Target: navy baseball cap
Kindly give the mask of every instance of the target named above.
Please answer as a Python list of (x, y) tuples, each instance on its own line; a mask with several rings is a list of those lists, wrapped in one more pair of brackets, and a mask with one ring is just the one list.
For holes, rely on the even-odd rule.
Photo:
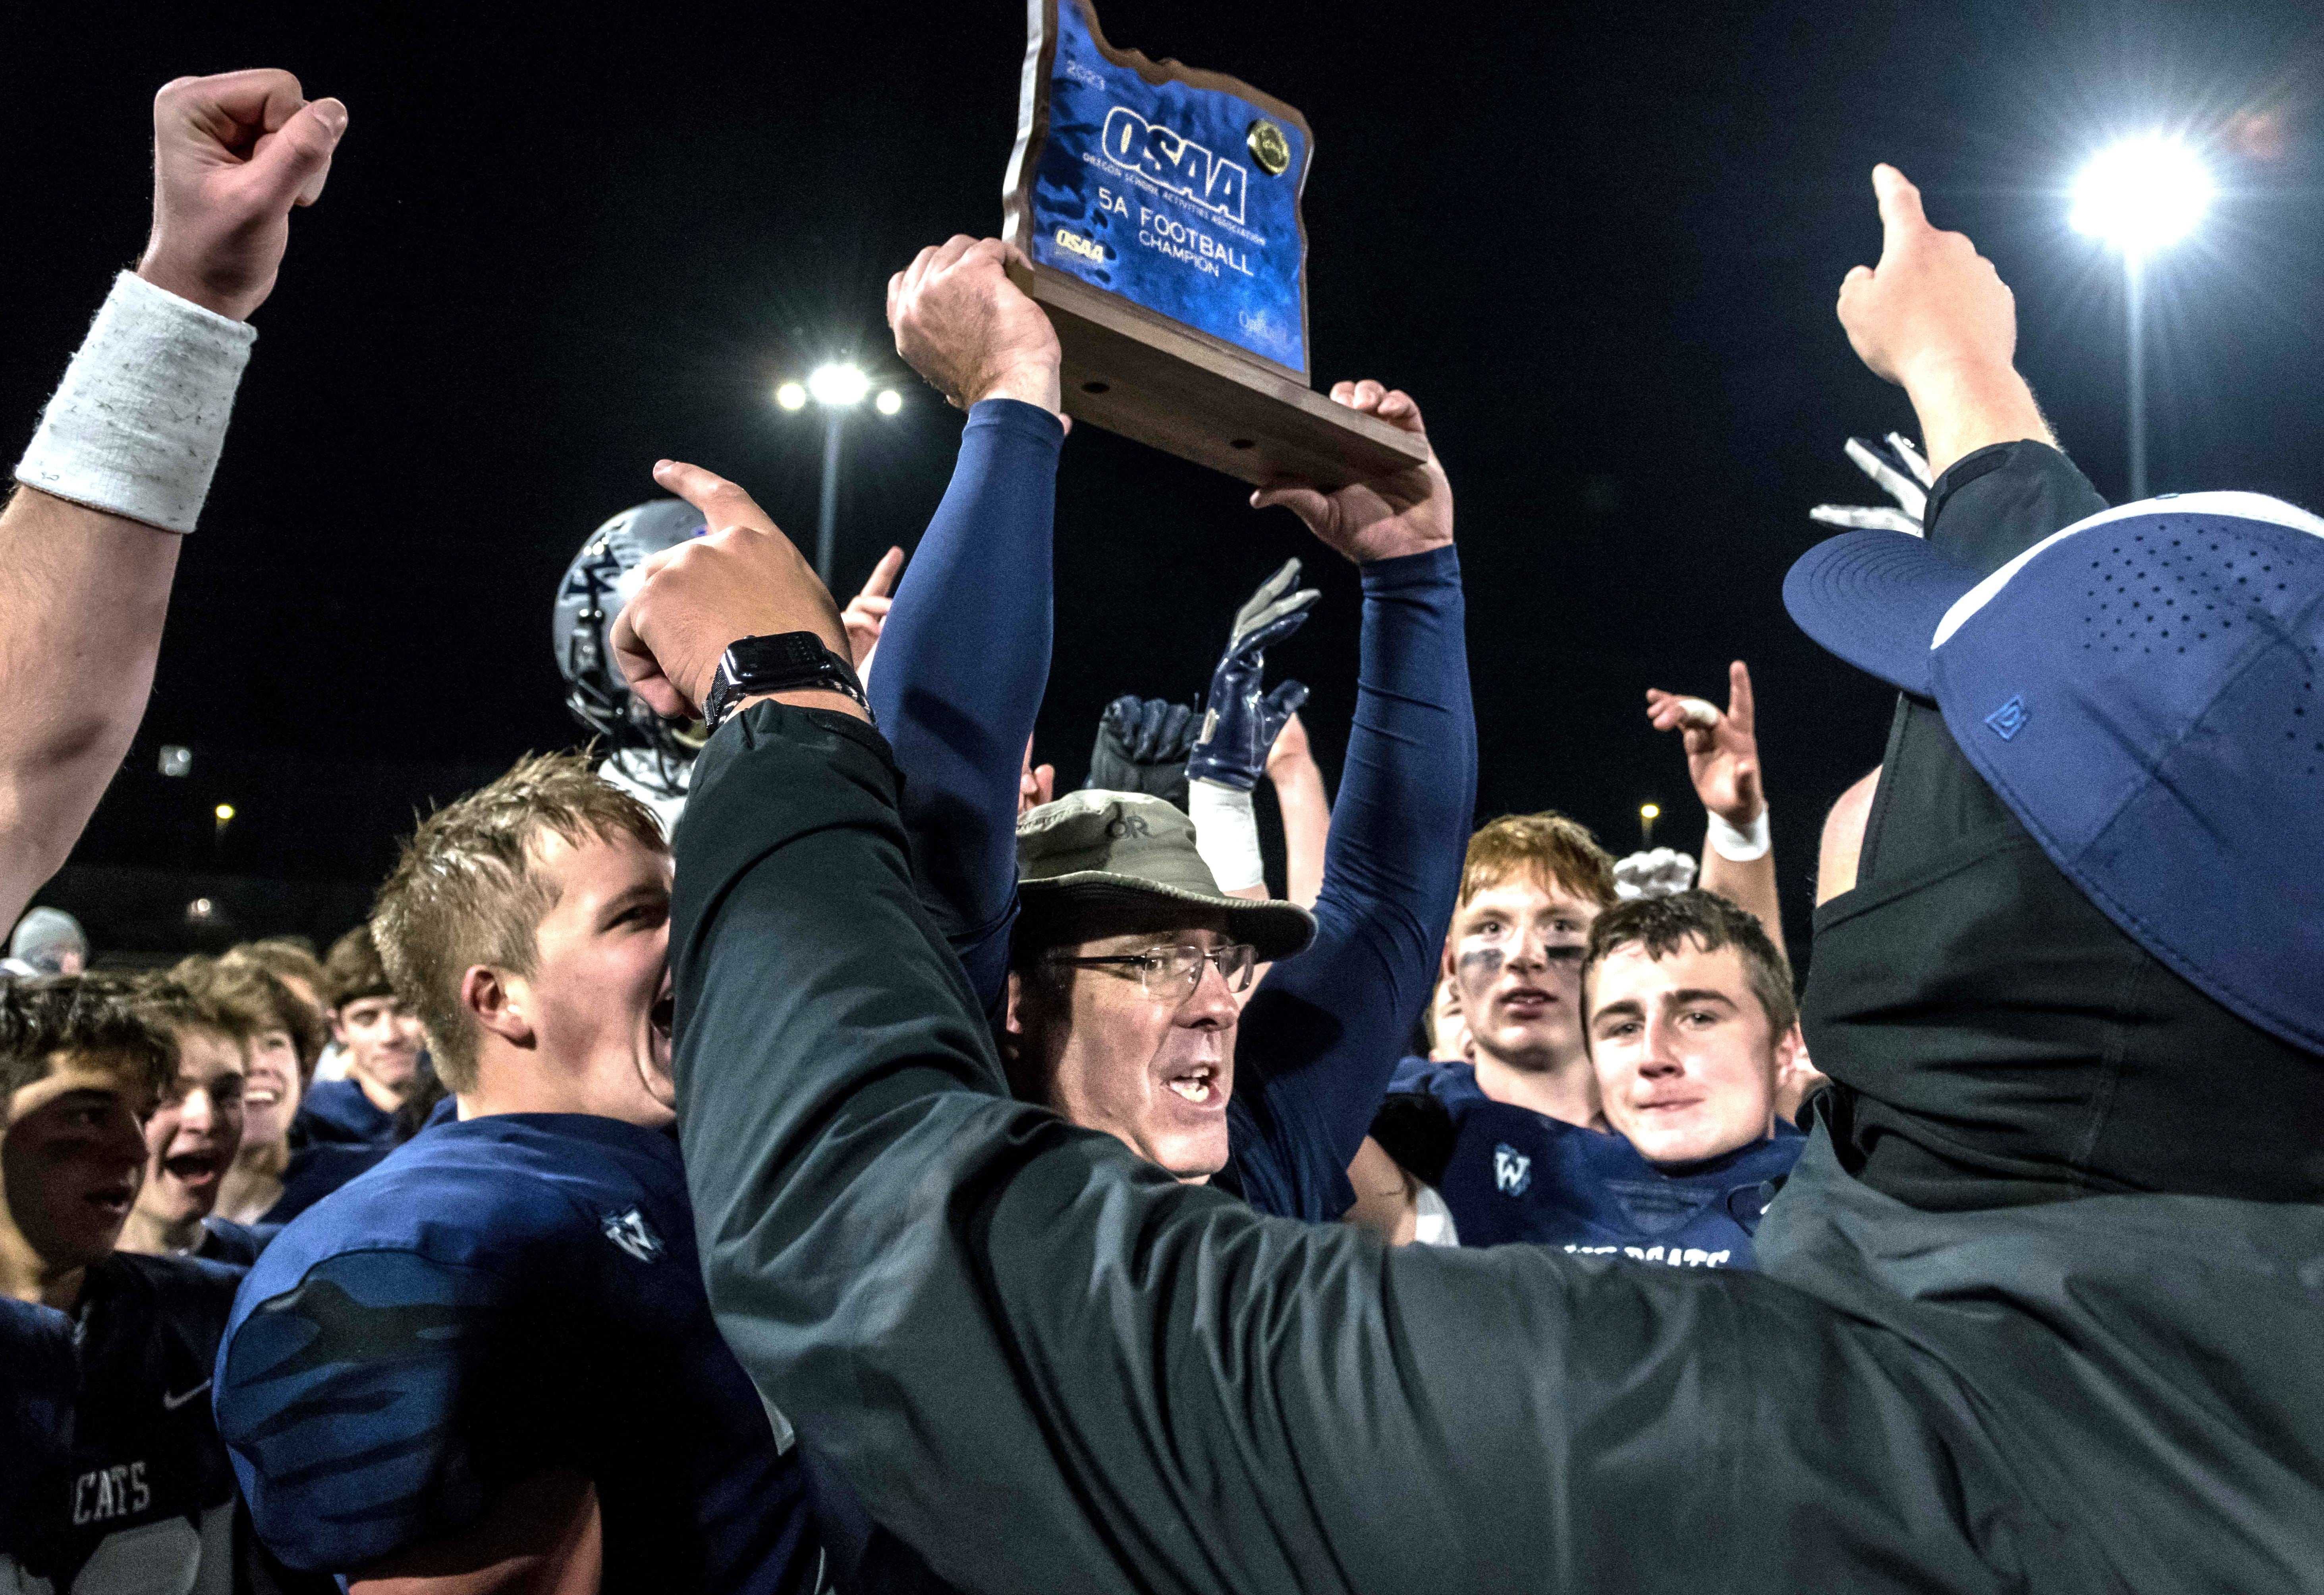
[(2226, 492), (2168, 495), (2108, 510), (2063, 529), (1983, 577), (1904, 532), (1858, 530), (1821, 542), (1794, 565), (1784, 585), (1786, 608), (1808, 635), (1836, 655), (1939, 708), (1956, 744), (2061, 871), (2127, 936), (2218, 1003), (2295, 1046), (2324, 1054), (2324, 519), (2265, 495)]

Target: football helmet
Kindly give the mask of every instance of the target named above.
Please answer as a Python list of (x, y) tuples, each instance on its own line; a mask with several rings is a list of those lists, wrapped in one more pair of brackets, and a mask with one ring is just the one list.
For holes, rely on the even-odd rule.
[(631, 691), (612, 653), (611, 627), (640, 583), (639, 567), (650, 556), (705, 533), (703, 513), (679, 499), (659, 499), (626, 509), (602, 523), (585, 540), (559, 583), (553, 613), (553, 641), (568, 710), (582, 725), (599, 738), (627, 775), (663, 798), (682, 797), (694, 758), (706, 739), (698, 721), (667, 722)]

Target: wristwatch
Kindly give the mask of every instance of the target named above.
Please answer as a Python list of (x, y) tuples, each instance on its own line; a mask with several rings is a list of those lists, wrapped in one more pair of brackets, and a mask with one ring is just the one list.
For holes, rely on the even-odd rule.
[(869, 702), (850, 660), (828, 648), (815, 632), (802, 632), (737, 639), (723, 655), (702, 707), (706, 729), (715, 733), (743, 697), (762, 694), (810, 688), (837, 691), (852, 698), (870, 715)]

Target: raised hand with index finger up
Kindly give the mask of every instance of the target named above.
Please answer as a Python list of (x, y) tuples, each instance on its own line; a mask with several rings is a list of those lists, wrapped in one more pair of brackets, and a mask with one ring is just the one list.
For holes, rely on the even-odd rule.
[[(790, 540), (740, 486), (696, 466), (664, 459), (653, 470), (656, 483), (704, 512), (707, 532), (649, 558), (637, 567), (643, 580), (614, 622), (611, 640), (614, 655), (632, 690), (665, 718), (689, 716), (704, 703), (724, 652), (739, 638), (811, 632), (830, 650), (846, 658), (847, 635), (829, 593)], [(836, 691), (816, 691), (798, 694), (799, 700), (864, 718), (858, 705)]]
[(1706, 810), (1739, 830), (1752, 825), (1765, 810), (1756, 737), (1755, 709), (1749, 672), (1742, 660), (1730, 663), (1729, 702), (1724, 713), (1705, 700), (1649, 688), (1646, 695), (1650, 722), (1657, 731), (1681, 729), (1692, 784)]
[(1855, 266), (1846, 276), (1840, 293), (1839, 316), (1858, 356), (1878, 375), (1906, 387), (1937, 365), (2008, 369), (2015, 343), (2015, 300), (1996, 269), (1962, 233), (1938, 230), (1927, 221), (1918, 189), (1895, 168), (1884, 164), (1875, 168), (1873, 180), (1883, 227), (1883, 250), (1877, 267)]
[(1965, 235), (1933, 228), (1924, 213), (1919, 190), (1895, 167), (1883, 163), (1874, 169), (1873, 182), (1883, 227), (1883, 249), (1877, 266), (1855, 266), (1840, 287), (1837, 312), (1856, 352), (1872, 372), (1905, 388), (1920, 416), (1930, 464), (1938, 474), (1972, 448), (2020, 438), (2052, 441), (2030, 391), (2013, 365), (2016, 329), (2015, 296)]
[(862, 588), (842, 613), (842, 621), (847, 633), (853, 662), (860, 679), (868, 680), (872, 659), (893, 602), (892, 593), (905, 559), (901, 547), (892, 547), (881, 558)]

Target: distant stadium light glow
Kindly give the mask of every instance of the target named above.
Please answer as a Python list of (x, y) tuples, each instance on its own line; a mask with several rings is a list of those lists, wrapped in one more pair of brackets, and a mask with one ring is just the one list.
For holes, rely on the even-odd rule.
[(2204, 216), (2215, 191), (2211, 177), (2199, 158), (2177, 140), (2162, 134), (2149, 134), (2125, 141), (2101, 152), (2086, 166), (2075, 182), (2069, 222), (2078, 232), (2102, 239), (2133, 258), (2144, 257), (2186, 236)]
[(804, 407), (808, 396), (806, 388), (797, 382), (786, 381), (776, 389), (774, 397), (778, 406), (788, 411), (795, 411)]
[(894, 416), (903, 408), (901, 395), (893, 389), (881, 391), (875, 401), (875, 409), (881, 416)]
[(817, 367), (807, 378), (807, 391), (819, 405), (851, 407), (862, 401), (869, 392), (869, 378), (861, 369), (850, 364), (833, 364)]

